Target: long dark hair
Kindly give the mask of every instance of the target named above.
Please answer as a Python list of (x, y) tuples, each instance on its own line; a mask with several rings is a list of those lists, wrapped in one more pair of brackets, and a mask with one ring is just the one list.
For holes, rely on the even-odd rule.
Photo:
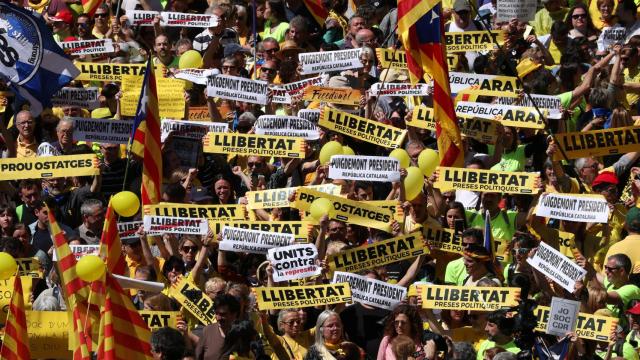
[(565, 22), (569, 29), (574, 29), (572, 22), (572, 18), (573, 12), (577, 9), (583, 9), (586, 14), (586, 20), (587, 34), (584, 36), (588, 36), (592, 34), (596, 34), (598, 32), (595, 27), (593, 23), (587, 6), (581, 3), (578, 3), (571, 7), (567, 14), (566, 19), (565, 17)]
[(258, 334), (250, 320), (236, 320), (232, 325), (230, 331), (226, 334), (223, 346), (221, 352), (220, 360), (229, 359), (229, 355), (235, 352), (241, 355), (249, 353), (251, 350), (251, 344), (258, 336)]
[(403, 314), (408, 317), (411, 331), (411, 338), (419, 344), (423, 328), (423, 324), (420, 315), (416, 306), (407, 304), (400, 304), (387, 316), (384, 333), (387, 336), (394, 337), (398, 335), (395, 329), (395, 319), (399, 314)]

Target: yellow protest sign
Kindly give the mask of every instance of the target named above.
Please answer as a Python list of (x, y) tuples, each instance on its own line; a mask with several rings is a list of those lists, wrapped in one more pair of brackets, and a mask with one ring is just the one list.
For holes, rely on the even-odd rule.
[(484, 192), (493, 192), (523, 194), (532, 194), (536, 188), (536, 181), (539, 177), (538, 173), (515, 172), (459, 168), (443, 167), (438, 167), (439, 173), (438, 179), (433, 185), (442, 191), (459, 190), (457, 189)]
[(419, 105), (413, 109), (411, 119), (405, 122), (407, 126), (415, 127), (425, 129), (432, 131), (436, 131), (436, 125), (433, 116), (434, 112), (433, 108), (427, 107), (423, 105)]
[(53, 156), (29, 158), (10, 158), (0, 159), (0, 181), (5, 180), (37, 179), (44, 178), (52, 178), (76, 176), (92, 176), (100, 174), (99, 163), (96, 155), (92, 154), (83, 154), (81, 155), (73, 155)]
[(521, 289), (509, 287), (504, 288), (496, 287), (471, 287), (444, 285), (429, 285), (421, 285), (422, 307), (425, 309), (439, 309), (462, 310), (487, 311), (493, 311), (518, 305)]
[(276, 157), (305, 158), (304, 145), (304, 139), (297, 137), (291, 137), (264, 135), (247, 134), (237, 133), (208, 133), (203, 140), (203, 152), (242, 155), (271, 156)]
[(447, 54), (447, 55), (446, 59), (449, 71), (454, 71), (457, 69), (459, 61), (459, 59), (457, 55), (453, 55)]
[(400, 147), (408, 131), (387, 125), (358, 116), (344, 112), (325, 106), (321, 111), (320, 118), (318, 125), (337, 132), (377, 145), (389, 148), (395, 148)]
[(42, 277), (43, 273), (41, 268), (39, 259), (36, 256), (31, 258), (17, 258), (15, 259), (19, 267), (19, 273), (21, 276)]
[(80, 70), (80, 74), (75, 80), (95, 81), (118, 82), (122, 81), (123, 77), (128, 75), (135, 76), (142, 78), (144, 74), (146, 66), (141, 64), (120, 64), (98, 63), (93, 63), (79, 62), (74, 64)]
[(455, 233), (454, 229), (442, 228), (436, 228), (428, 226), (425, 226), (422, 230), (425, 239), (432, 249), (437, 249), (441, 251), (458, 254), (462, 254), (463, 250), (461, 235)]
[[(14, 276), (7, 280), (0, 280), (0, 323), (4, 323), (6, 318), (13, 293), (14, 289), (13, 289), (15, 278)], [(30, 311), (31, 307), (30, 297), (33, 281), (31, 276), (21, 276), (21, 279), (23, 291), (23, 296), (25, 303), (25, 309)]]
[[(401, 50), (388, 49), (382, 48), (377, 48), (376, 51), (377, 59), (382, 68), (387, 69), (389, 68), (407, 70), (406, 56), (405, 51)], [(385, 81), (385, 79), (381, 77), (380, 81)]]
[(72, 352), (68, 349), (69, 341), (69, 335), (73, 330), (68, 313), (64, 311), (26, 311), (26, 316), (30, 355), (34, 359), (44, 358), (51, 359), (68, 359), (72, 358)]
[[(161, 118), (183, 119), (185, 114), (184, 85), (184, 81), (179, 79), (159, 77), (156, 77), (156, 86), (159, 105), (159, 114)], [(123, 116), (135, 116), (144, 77), (129, 75), (122, 76), (122, 88), (123, 96), (121, 100), (121, 111)]]
[(261, 231), (266, 232), (279, 233), (294, 234), (296, 242), (308, 242), (309, 236), (314, 225), (308, 221), (225, 221), (213, 220), (209, 219), (209, 226), (215, 236), (221, 232), (223, 226)]
[[(559, 146), (563, 149), (568, 159), (575, 159), (585, 157), (608, 155), (623, 154), (627, 152), (636, 151), (640, 148), (640, 126), (633, 126), (629, 127), (615, 128), (582, 132), (562, 133), (555, 135)], [(559, 150), (554, 156), (554, 160), (562, 160), (563, 158)]]
[(567, 232), (562, 231), (558, 231), (559, 251), (562, 254), (566, 256), (571, 260), (575, 261), (575, 253), (578, 251), (575, 242), (575, 234)]
[(460, 121), (459, 126), (462, 135), (479, 140), (479, 141), (487, 143), (495, 144), (498, 139), (497, 132), (497, 122), (492, 120), (473, 118), (465, 118)]
[[(601, 341), (608, 341), (611, 333), (617, 327), (618, 319), (613, 317), (598, 316), (580, 312), (578, 314), (578, 318), (575, 331), (578, 337), (585, 339)], [(549, 318), (550, 307), (544, 306), (537, 306), (534, 310), (534, 314), (537, 318), (537, 325), (535, 330), (541, 332), (545, 332)]]
[(425, 253), (424, 240), (422, 233), (417, 232), (412, 234), (397, 237), (356, 248), (344, 250), (340, 253), (329, 258), (329, 266), (332, 271), (356, 272), (381, 266), (391, 263), (416, 257)]
[(188, 120), (197, 121), (211, 121), (211, 117), (210, 112), (208, 107), (189, 107), (188, 116)]
[(176, 203), (168, 203), (162, 202), (162, 203), (151, 205), (144, 205), (144, 215), (164, 216), (186, 218), (214, 218), (218, 220), (244, 220), (246, 215), (246, 209), (244, 205), (200, 205)]
[(215, 314), (212, 300), (194, 284), (188, 281), (186, 277), (180, 277), (176, 283), (171, 285), (169, 292), (170, 296), (175, 299), (179, 303), (201, 322), (206, 326), (215, 322)]
[(357, 89), (316, 86), (309, 86), (304, 89), (302, 100), (313, 101), (358, 106), (360, 103), (361, 92)]
[(370, 227), (389, 232), (391, 231), (390, 223), (393, 217), (391, 211), (370, 205), (361, 202), (323, 193), (309, 188), (302, 187), (296, 193), (296, 200), (292, 206), (299, 210), (309, 211), (312, 202), (318, 198), (325, 198), (333, 202), (334, 212), (330, 214), (331, 218), (350, 223), (366, 227)]
[(500, 45), (504, 43), (504, 32), (499, 30), (495, 31), (475, 31), (453, 32), (449, 32), (445, 33), (445, 40), (446, 48), (448, 53), (463, 52), (469, 52), (492, 51), (496, 46), (496, 42)]
[(255, 289), (258, 307), (260, 311), (269, 310), (292, 308), (310, 307), (326, 305), (349, 302), (351, 301), (351, 292), (349, 283), (337, 283), (331, 284), (285, 287), (259, 287)]
[[(251, 210), (290, 207), (289, 197), (301, 187), (290, 187), (286, 188), (271, 189), (256, 191), (251, 191), (246, 193), (245, 196), (248, 202), (247, 209)], [(326, 184), (321, 185), (307, 186), (309, 188), (325, 193), (333, 195), (339, 195), (341, 190), (341, 185)]]
[(401, 204), (398, 200), (372, 200), (368, 201), (362, 201), (366, 204), (372, 205), (380, 208), (389, 210), (392, 214), (393, 217), (397, 222), (402, 223), (404, 222), (404, 211)]
[(177, 319), (180, 313), (181, 312), (175, 311), (161, 311), (139, 310), (139, 313), (151, 331), (164, 327), (170, 327), (175, 329), (177, 326)]

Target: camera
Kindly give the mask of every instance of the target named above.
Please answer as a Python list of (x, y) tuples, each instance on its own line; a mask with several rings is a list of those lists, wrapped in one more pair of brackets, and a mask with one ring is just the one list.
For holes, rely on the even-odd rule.
[(432, 340), (435, 342), (437, 351), (442, 351), (447, 352), (448, 350), (448, 346), (445, 338), (439, 334), (433, 332), (429, 330), (424, 330), (422, 337), (422, 342), (425, 343), (430, 340)]

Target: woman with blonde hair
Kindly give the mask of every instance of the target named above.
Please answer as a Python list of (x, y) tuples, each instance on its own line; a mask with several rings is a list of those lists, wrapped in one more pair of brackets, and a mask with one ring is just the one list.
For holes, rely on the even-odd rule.
[(315, 342), (309, 349), (303, 360), (334, 360), (342, 342), (344, 340), (343, 325), (339, 315), (335, 312), (331, 310), (324, 310), (318, 317), (315, 329)]

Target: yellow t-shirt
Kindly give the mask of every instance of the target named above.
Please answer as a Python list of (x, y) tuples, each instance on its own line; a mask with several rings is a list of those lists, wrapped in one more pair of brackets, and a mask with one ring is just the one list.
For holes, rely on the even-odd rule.
[[(624, 227), (627, 210), (625, 204), (616, 204), (613, 211), (609, 214), (609, 220), (608, 224), (599, 223), (594, 225), (586, 231), (584, 250), (584, 256), (593, 264), (596, 271), (601, 271), (606, 260), (605, 257), (610, 246), (618, 242), (622, 239), (621, 235)], [(609, 228), (609, 236), (605, 236), (604, 229), (607, 224)]]

